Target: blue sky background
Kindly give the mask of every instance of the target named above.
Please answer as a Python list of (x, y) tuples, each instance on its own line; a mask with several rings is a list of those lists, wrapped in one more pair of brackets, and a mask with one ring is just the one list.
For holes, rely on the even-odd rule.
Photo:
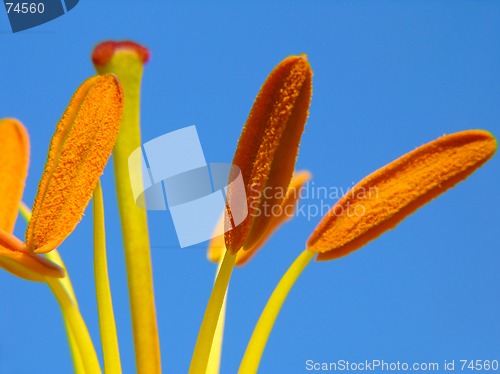
[[(142, 128), (144, 141), (188, 125), (196, 125), (208, 162), (230, 162), (243, 124), (261, 84), (274, 66), (289, 54), (307, 53), (314, 72), (311, 114), (302, 140), (297, 169), (310, 169), (316, 186), (347, 187), (395, 158), (443, 134), (479, 127), (500, 135), (500, 3), (492, 1), (355, 2), (312, 1), (229, 3), (96, 2), (83, 0), (70, 13), (47, 24), (12, 35), (5, 12), (0, 10), (0, 117), (18, 117), (31, 134), (31, 163), (24, 200), (32, 204), (52, 133), (73, 92), (84, 79), (94, 74), (89, 54), (98, 42), (109, 39), (132, 39), (150, 48), (152, 55), (143, 79)], [(465, 359), (500, 360), (500, 209), (500, 160), (498, 155), (475, 174), (360, 251), (334, 262), (312, 263), (297, 282), (278, 319), (261, 363), (261, 373), (303, 373), (306, 360), (322, 361), (379, 359), (388, 361), (437, 362)], [(180, 250), (168, 212), (149, 213), (154, 274), (164, 373), (186, 373), (213, 279), (215, 265), (206, 261), (205, 244)], [(0, 373), (68, 373), (73, 369), (59, 308), (47, 286), (21, 280), (0, 270)], [(282, 274), (304, 247), (304, 243), (321, 218), (298, 217), (279, 230), (250, 264), (235, 271), (230, 287), (222, 372), (235, 373), (260, 312)], [(125, 373), (134, 373), (133, 352), (123, 255), (112, 168), (108, 167), (103, 177), (111, 281)], [(100, 346), (93, 281), (91, 217), (89, 209), (82, 222), (60, 248), (93, 339)], [(26, 225), (20, 220), (15, 231), (21, 237)]]

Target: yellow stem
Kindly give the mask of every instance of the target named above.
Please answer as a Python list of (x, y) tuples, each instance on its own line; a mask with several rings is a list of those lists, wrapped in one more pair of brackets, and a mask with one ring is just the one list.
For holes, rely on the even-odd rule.
[(277, 317), (286, 298), (293, 285), (307, 265), (316, 254), (305, 249), (293, 263), (281, 279), (273, 292), (264, 309), (259, 319), (249, 342), (239, 369), (239, 374), (250, 374), (257, 373), (261, 358), (270, 334)]
[(85, 368), (82, 356), (71, 328), (69, 322), (64, 313), (63, 314), (64, 324), (67, 335), (73, 361), (74, 370), (76, 374), (86, 374)]
[(189, 373), (192, 374), (205, 374), (206, 372), (213, 340), (217, 325), (219, 320), (219, 316), (223, 303), (236, 258), (236, 254), (232, 254), (227, 250), (222, 263), (209, 299), (203, 320), (199, 332), (196, 344), (192, 358)]
[[(68, 341), (72, 355), (75, 372), (77, 374), (83, 374), (87, 373), (83, 362), (82, 351), (78, 344), (78, 342), (74, 335), (73, 329), (71, 327), (71, 323), (66, 314), (65, 310), (61, 308), (66, 330), (68, 337)], [(65, 267), (64, 263), (56, 249), (44, 255), (47, 258), (61, 267), (65, 270), (66, 274), (64, 278), (55, 279), (61, 288), (63, 289), (73, 305), (78, 309), (78, 303), (67, 271)], [(62, 302), (59, 298), (59, 294), (52, 289), (46, 279), (46, 282), (61, 306)]]
[[(227, 290), (222, 305), (219, 315), (217, 325), (214, 336), (213, 340), (206, 372), (206, 374), (218, 374), (220, 371), (220, 366), (223, 340), (225, 320), (225, 316), (227, 295)], [(221, 259), (218, 263), (216, 274), (216, 278), (219, 273), (222, 262), (222, 255)]]
[(156, 316), (149, 237), (146, 211), (136, 205), (133, 195), (129, 176), (128, 159), (131, 153), (141, 145), (140, 122), (140, 90), (143, 68), (142, 62), (137, 54), (132, 51), (123, 48), (116, 51), (112, 59), (104, 66), (95, 67), (100, 74), (112, 73), (117, 76), (124, 90), (125, 98), (120, 130), (113, 154), (117, 194), (122, 228), (133, 329), (137, 374), (161, 374), (161, 360), (159, 339)]
[(28, 224), (29, 222), (32, 214), (31, 210), (24, 202), (20, 202), (19, 207), (19, 212)]
[(94, 268), (96, 288), (96, 293), (102, 346), (104, 362), (104, 370), (106, 374), (119, 374), (122, 372), (119, 348), (114, 314), (108, 272), (106, 249), (105, 221), (104, 216), (104, 206), (101, 186), (99, 181), (96, 187), (93, 198), (94, 234)]
[(84, 321), (80, 313), (78, 306), (73, 303), (70, 296), (66, 291), (64, 287), (57, 279), (47, 277), (46, 281), (49, 286), (56, 297), (59, 303), (67, 323), (71, 332), (70, 343), (73, 338), (78, 349), (80, 357), (81, 357), (85, 373), (90, 374), (100, 374), (101, 370), (95, 349)]
[(58, 265), (66, 271), (66, 274), (64, 278), (58, 278), (59, 281), (68, 294), (73, 303), (78, 307), (78, 304), (71, 281), (71, 280), (67, 271), (64, 263), (58, 251), (53, 249), (51, 252), (44, 254), (45, 257), (54, 263)]
[[(82, 340), (75, 336), (75, 331), (85, 330), (84, 334), (88, 336), (87, 328), (82, 317), (71, 317), (67, 315), (70, 308), (72, 315), (76, 313), (80, 314), (78, 304), (70, 278), (64, 263), (57, 250), (54, 250), (44, 255), (45, 257), (65, 270), (66, 274), (64, 278), (46, 278), (46, 282), (56, 298), (61, 307), (64, 322), (68, 337), (68, 341), (73, 360), (74, 368), (76, 374), (82, 374), (91, 373), (85, 368), (89, 366), (84, 364), (84, 351), (92, 351), (91, 355), (97, 357), (94, 346), (90, 340), (91, 348), (84, 348), (79, 345)], [(20, 202), (19, 211), (22, 217), (28, 222), (31, 218), (31, 210), (24, 202)], [(83, 324), (84, 325), (76, 328), (71, 325), (75, 323)], [(71, 304), (73, 306), (64, 308), (63, 305)], [(88, 339), (83, 339), (84, 342), (88, 343)]]

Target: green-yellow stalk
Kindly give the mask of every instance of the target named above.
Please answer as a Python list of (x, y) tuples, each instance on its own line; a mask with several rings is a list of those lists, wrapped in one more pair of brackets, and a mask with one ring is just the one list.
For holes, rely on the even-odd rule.
[(137, 373), (142, 374), (154, 374), (161, 373), (161, 358), (154, 297), (152, 269), (146, 211), (136, 205), (133, 195), (129, 178), (128, 159), (133, 150), (141, 146), (140, 123), (140, 90), (143, 68), (142, 62), (138, 55), (133, 50), (119, 49), (105, 65), (95, 67), (100, 74), (112, 73), (117, 76), (123, 88), (125, 96), (124, 108), (119, 135), (113, 153), (117, 194), (123, 234), (132, 319)]
[(232, 254), (227, 250), (221, 265), (207, 305), (203, 320), (200, 328), (189, 371), (190, 374), (203, 374), (207, 373), (207, 367), (215, 333), (219, 319), (220, 313), (234, 266), (236, 258), (236, 254)]
[[(100, 368), (95, 350), (84, 321), (80, 314), (77, 301), (69, 275), (66, 271), (65, 277), (56, 279), (47, 277), (46, 282), (56, 298), (61, 308), (65, 326), (68, 337), (68, 341), (73, 360), (74, 369), (76, 374), (83, 374), (90, 373), (90, 370), (99, 370), (95, 372), (100, 374)], [(44, 255), (48, 259), (66, 270), (64, 262), (56, 249)], [(19, 211), (22, 217), (28, 222), (31, 218), (31, 209), (21, 201)], [(77, 332), (83, 336), (76, 336)], [(83, 355), (88, 354), (88, 358)]]
[[(83, 374), (87, 373), (84, 363), (84, 357), (82, 357), (84, 351), (86, 351), (79, 346), (79, 341), (72, 331), (79, 330), (71, 327), (72, 320), (68, 318), (67, 313), (64, 308), (61, 307), (61, 309), (64, 321), (71, 353), (76, 374)], [(61, 306), (62, 306), (65, 301), (58, 298), (62, 295), (69, 298), (71, 302), (78, 311), (79, 314), (79, 308), (69, 275), (66, 271), (66, 277), (57, 279), (57, 288), (63, 288), (59, 292), (55, 292), (53, 287), (47, 281), (54, 278), (46, 278), (46, 281)], [(44, 255), (44, 256), (62, 268), (66, 270), (65, 265), (57, 250), (54, 250)], [(82, 317), (78, 319), (72, 319), (80, 324), (80, 320), (84, 325), (85, 323)], [(92, 344), (93, 355), (96, 355), (94, 346)], [(87, 330), (86, 325), (83, 329)]]
[(72, 330), (66, 317), (64, 317), (64, 322), (65, 328), (68, 338), (71, 354), (72, 356), (74, 369), (76, 374), (86, 374), (84, 363), (81, 354), (80, 350), (78, 347), (77, 342), (73, 334)]
[(287, 297), (291, 289), (302, 272), (316, 254), (305, 249), (296, 259), (281, 279), (273, 292), (264, 309), (257, 323), (247, 347), (239, 369), (239, 374), (250, 374), (257, 373), (261, 358), (274, 324), (283, 304)]
[(108, 274), (104, 212), (104, 206), (101, 186), (99, 182), (93, 194), (94, 239), (94, 268), (96, 288), (96, 294), (98, 310), (100, 331), (104, 361), (104, 370), (106, 374), (119, 374), (122, 372), (119, 348), (111, 293)]
[[(78, 307), (73, 301), (71, 297), (62, 284), (58, 279), (46, 277), (46, 281), (49, 286), (56, 297), (59, 303), (66, 322), (69, 328), (71, 334), (69, 339), (71, 344), (73, 341), (78, 348), (78, 354), (81, 359), (81, 363), (83, 366), (83, 372), (89, 374), (101, 374), (101, 369), (97, 355), (93, 344), (84, 321), (81, 315)], [(79, 361), (75, 361), (75, 366), (79, 365)], [(74, 358), (77, 353), (73, 353)]]
[[(224, 333), (225, 319), (226, 304), (227, 296), (227, 290), (226, 292), (220, 312), (213, 340), (206, 372), (206, 374), (219, 374), (220, 370), (220, 365), (222, 353), (223, 337)], [(216, 279), (220, 269), (222, 262), (222, 255), (221, 259), (218, 263), (216, 274)]]

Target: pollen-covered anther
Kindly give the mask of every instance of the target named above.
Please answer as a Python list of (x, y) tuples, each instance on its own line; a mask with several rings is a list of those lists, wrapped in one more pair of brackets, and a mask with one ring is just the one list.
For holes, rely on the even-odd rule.
[[(305, 55), (287, 57), (269, 75), (257, 96), (241, 135), (233, 161), (241, 170), (245, 186), (247, 205), (258, 210), (265, 204), (272, 207), (281, 205), (283, 197), (274, 196), (268, 197), (262, 192), (266, 189), (286, 191), (292, 178), (300, 141), (308, 114), (312, 91), (312, 71)], [(250, 248), (260, 241), (271, 221), (263, 215), (249, 215), (242, 223), (225, 234), (225, 243), (229, 252), (235, 253), (243, 247)], [(231, 199), (237, 199), (229, 188), (228, 195), (229, 206), (233, 206)], [(226, 225), (230, 220), (226, 219)]]
[(35, 200), (32, 217), (26, 232), (26, 243), (28, 250), (38, 253), (45, 253), (57, 247), (74, 229), (81, 219), (113, 148), (119, 131), (121, 115), (123, 110), (123, 93), (120, 85), (113, 75), (109, 74), (90, 78), (84, 82), (75, 93), (58, 125), (50, 145), (48, 157)]
[[(376, 171), (355, 185), (352, 190), (336, 203), (325, 216), (307, 241), (307, 250), (318, 253), (317, 260), (328, 260), (344, 256), (356, 250), (388, 230), (393, 228), (406, 217), (431, 200), (466, 178), (493, 156), (498, 144), (491, 133), (481, 130), (468, 130), (444, 136), (422, 146)], [(347, 214), (357, 210), (363, 214)]]

